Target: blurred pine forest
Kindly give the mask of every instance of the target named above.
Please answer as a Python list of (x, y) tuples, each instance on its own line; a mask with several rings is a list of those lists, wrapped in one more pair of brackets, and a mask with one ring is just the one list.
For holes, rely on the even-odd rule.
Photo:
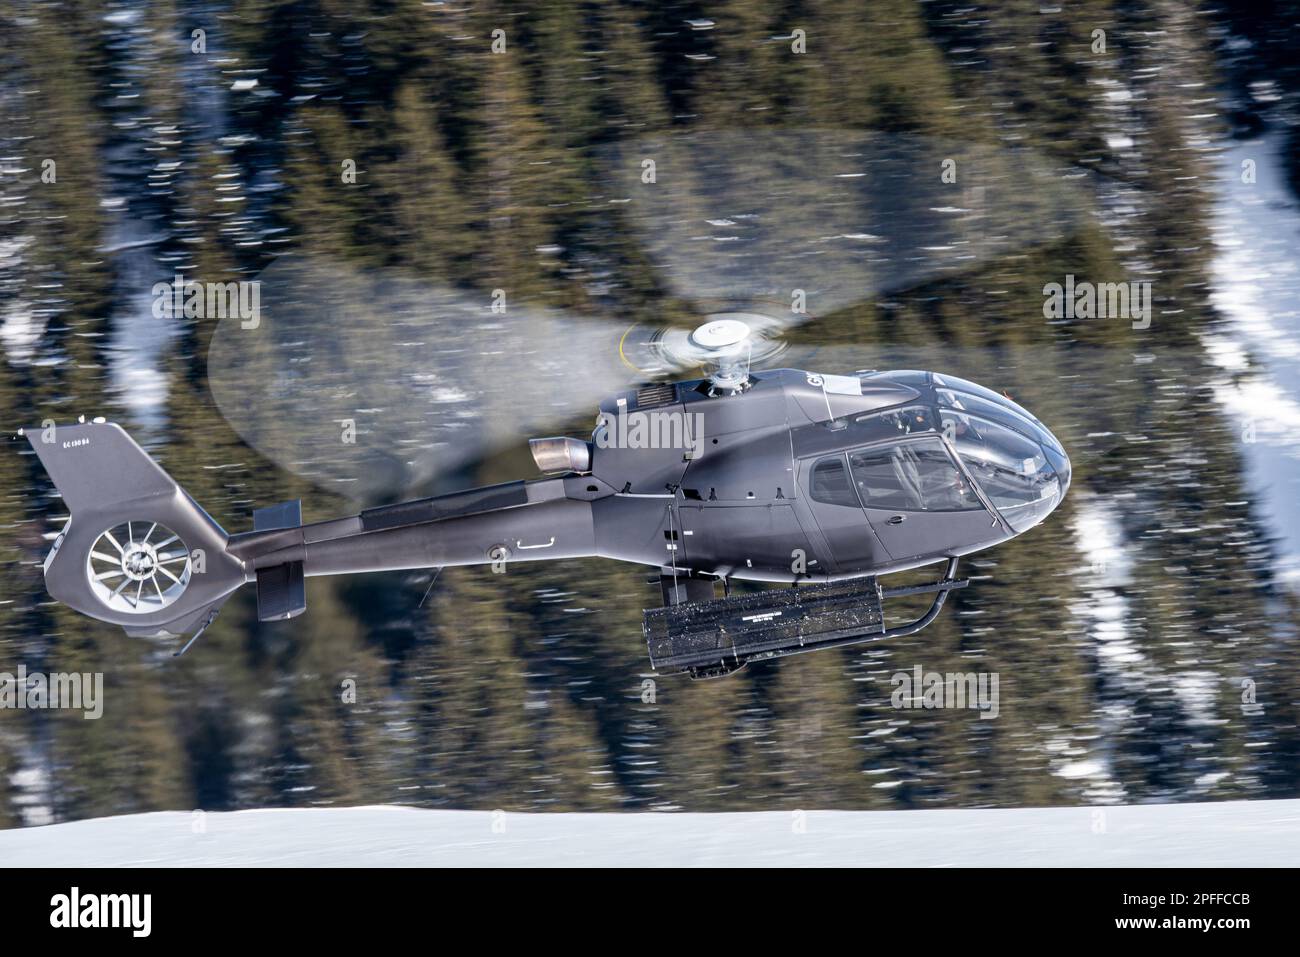
[[(1133, 363), (1126, 324), (1043, 326), (1043, 278), (1105, 271), (1134, 258), (1158, 264), (1161, 298), (1148, 345), (1189, 349), (1219, 321), (1208, 299), (1209, 175), (1214, 143), (1232, 130), (1212, 99), (1261, 69), (1294, 92), (1293, 57), (1264, 41), (1234, 58), (1228, 38), (1298, 22), (1294, 4), (1237, 11), (1168, 0), (967, 3), (884, 0), (448, 3), (383, 0), (80, 1), (0, 0), (0, 317), (23, 311), (26, 331), (5, 337), (0, 390), (5, 430), (86, 414), (121, 420), (228, 531), (250, 528), (252, 507), (302, 496), (307, 521), (348, 513), (356, 506), (282, 471), (242, 444), (214, 407), (205, 381), (209, 322), (161, 319), (163, 415), (146, 415), (111, 370), (122, 348), (123, 305), (178, 271), (213, 282), (252, 278), (281, 252), (307, 248), (359, 266), (401, 269), (594, 315), (652, 316), (677, 310), (597, 174), (597, 151), (622, 139), (689, 129), (864, 129), (1019, 145), (1138, 184), (1145, 200), (1119, 240), (1097, 231), (841, 315), (804, 333), (810, 342), (950, 343), (954, 353), (1050, 340), (1111, 347), (1115, 365), (1093, 370), (1114, 388), (1084, 417), (1067, 368), (1023, 370), (1012, 391), (1077, 449), (1124, 437), (1108, 455), (1078, 456), (1073, 492), (1050, 522), (970, 563), (976, 580), (928, 631), (888, 647), (825, 652), (749, 668), (726, 681), (658, 680), (649, 696), (639, 609), (658, 599), (643, 570), (599, 561), (443, 572), (422, 607), (428, 572), (309, 581), (307, 614), (288, 623), (258, 624), (251, 589), (236, 597), (186, 658), (70, 612), (45, 596), (39, 565), (64, 511), (24, 442), (0, 455), (0, 671), (104, 671), (106, 714), (0, 711), (0, 827), (162, 809), (380, 804), (546, 810), (976, 807), (1300, 796), (1300, 656), (1295, 598), (1269, 572), (1273, 543), (1250, 503), (1235, 423), (1208, 413), (1205, 388)], [(1133, 573), (1122, 589), (1132, 656), (1108, 661), (1092, 609), (1108, 597), (1073, 534), (1088, 498), (1115, 503)], [(919, 663), (929, 670), (999, 672), (1002, 713), (893, 711), (889, 675)], [(534, 475), (522, 444), (455, 477), (463, 485)], [(1147, 149), (1148, 164), (1126, 169), (1107, 144), (1119, 122)], [(1154, 404), (1167, 410), (1159, 431), (1142, 435), (1133, 416)], [(1242, 679), (1254, 681), (1262, 710), (1243, 713)], [(41, 182), (42, 159), (57, 160), (57, 183)], [(791, 52), (793, 30), (806, 31), (807, 53)], [(339, 181), (345, 159), (356, 161), (356, 183)], [(1106, 30), (1107, 53), (1092, 52), (1094, 29)]]

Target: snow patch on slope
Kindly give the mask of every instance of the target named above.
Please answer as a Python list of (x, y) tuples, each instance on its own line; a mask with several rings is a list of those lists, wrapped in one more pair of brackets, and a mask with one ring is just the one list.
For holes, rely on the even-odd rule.
[(258, 810), (222, 813), (160, 812), (0, 832), (0, 858), (9, 866), (629, 866), (1057, 866), (1290, 866), (1300, 854), (1300, 800), (1287, 801), (995, 810), (837, 811), (726, 813), (535, 814), (380, 807)]

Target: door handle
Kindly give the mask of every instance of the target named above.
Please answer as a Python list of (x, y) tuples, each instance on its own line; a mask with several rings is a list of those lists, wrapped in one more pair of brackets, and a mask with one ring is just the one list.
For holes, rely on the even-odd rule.
[(905, 515), (894, 515), (887, 520), (887, 524), (892, 525), (900, 525), (905, 521), (906, 517)]

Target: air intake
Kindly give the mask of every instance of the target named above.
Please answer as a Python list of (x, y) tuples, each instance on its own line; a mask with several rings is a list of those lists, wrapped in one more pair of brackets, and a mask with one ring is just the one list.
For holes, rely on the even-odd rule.
[(645, 409), (672, 403), (676, 401), (676, 386), (672, 383), (653, 383), (638, 388), (636, 395), (636, 405), (638, 409)]

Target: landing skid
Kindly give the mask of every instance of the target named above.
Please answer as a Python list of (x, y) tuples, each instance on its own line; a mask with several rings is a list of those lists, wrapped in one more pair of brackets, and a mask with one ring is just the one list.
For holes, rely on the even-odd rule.
[[(732, 673), (750, 662), (814, 650), (906, 636), (920, 631), (937, 617), (950, 591), (968, 586), (968, 579), (956, 579), (958, 559), (948, 559), (943, 579), (929, 584), (881, 588), (874, 576), (711, 600), (688, 600), (643, 612), (643, 629), (653, 666), (662, 673), (689, 673), (692, 678), (712, 678)], [(927, 612), (909, 624), (885, 629), (883, 603), (888, 598), (932, 592), (936, 594)]]

